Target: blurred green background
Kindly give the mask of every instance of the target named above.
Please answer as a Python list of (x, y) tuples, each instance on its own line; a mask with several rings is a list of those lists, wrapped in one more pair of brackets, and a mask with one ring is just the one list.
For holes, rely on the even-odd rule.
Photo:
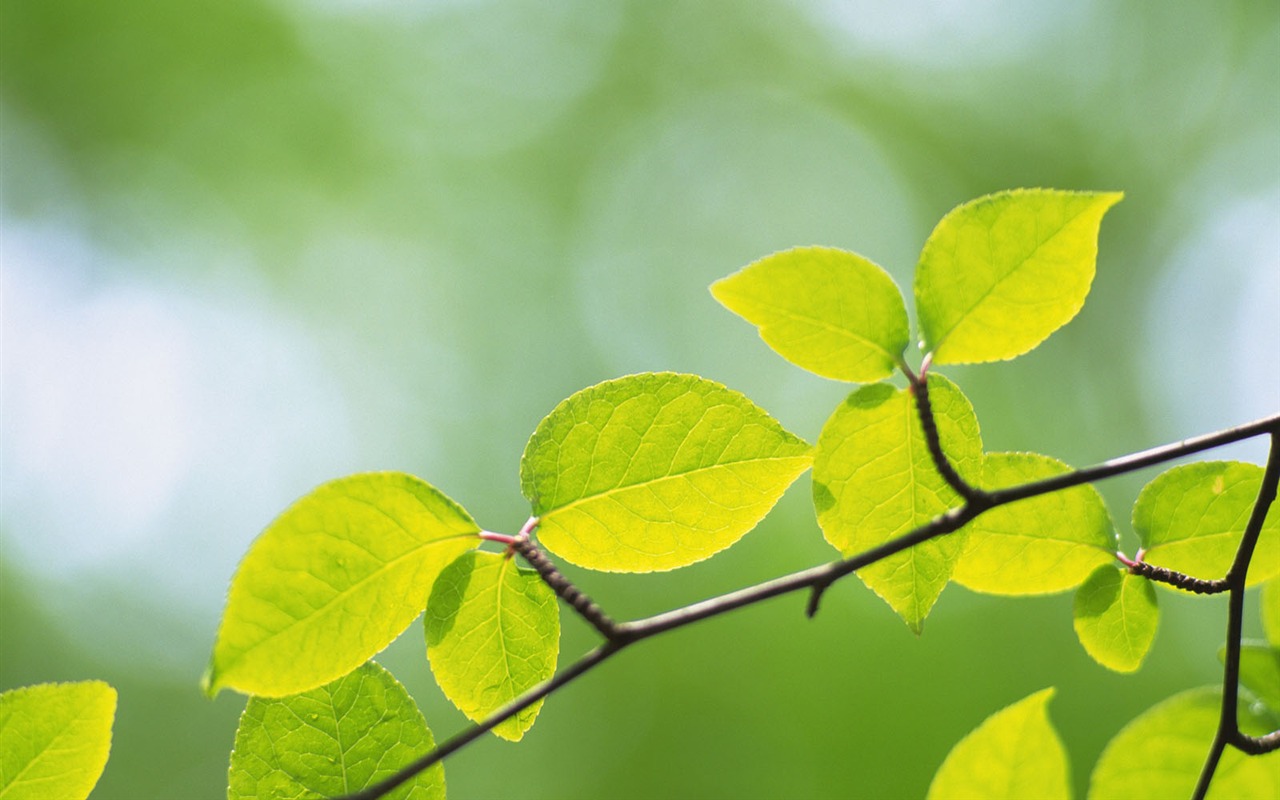
[[(980, 193), (1024, 185), (1127, 192), (1103, 224), (1098, 277), (1082, 315), (1032, 354), (1011, 363), (948, 371), (974, 400), (988, 449), (1039, 450), (1080, 465), (1274, 413), (1280, 403), (1280, 8), (1274, 3), (965, 0), (933, 5), (912, 2), (408, 0), (0, 0), (0, 173), (3, 273), (0, 686), (101, 677), (121, 690), (113, 754), (94, 798), (220, 798), (241, 697), (205, 701), (197, 689), (231, 574), (251, 540), (289, 502), (323, 480), (371, 468), (412, 471), (463, 503), (486, 528), (514, 533), (529, 512), (518, 491), (517, 462), (528, 434), (558, 400), (593, 382), (640, 370), (696, 371), (746, 393), (810, 441), (849, 388), (788, 367), (707, 293), (708, 283), (771, 251), (805, 243), (848, 247), (876, 260), (908, 288), (918, 249), (941, 214)], [(483, 740), (446, 764), (452, 798), (920, 797), (949, 747), (989, 713), (1047, 685), (1059, 687), (1051, 712), (1067, 742), (1079, 790), (1106, 741), (1135, 714), (1178, 690), (1217, 681), (1224, 603), (1161, 592), (1164, 622), (1147, 665), (1133, 677), (1108, 673), (1085, 657), (1070, 627), (1070, 596), (1006, 601), (948, 588), (919, 639), (859, 583), (830, 590), (816, 620), (803, 619), (804, 597), (785, 598), (649, 642), (555, 696), (522, 744)], [(673, 573), (638, 577), (567, 572), (620, 619), (656, 612), (833, 558), (814, 521), (804, 478), (761, 527), (720, 557)], [(380, 658), (413, 692), (438, 738), (465, 724), (430, 681), (418, 624)], [(1131, 553), (1128, 507), (1150, 472), (1101, 485)], [(566, 616), (564, 659), (592, 646), (592, 632)], [(1260, 461), (1258, 443), (1226, 455)]]

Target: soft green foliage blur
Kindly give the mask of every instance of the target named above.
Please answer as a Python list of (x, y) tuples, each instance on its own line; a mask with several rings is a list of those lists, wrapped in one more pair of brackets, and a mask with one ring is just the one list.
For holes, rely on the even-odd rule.
[[(330, 797), (358, 790), (391, 776), (396, 766), (433, 747), (434, 739), (425, 719), (402, 685), (377, 663), (369, 662), (334, 682), (307, 692), (280, 699), (254, 697), (248, 701), (237, 732), (229, 772), (228, 799)], [(445, 796), (445, 769), (440, 764), (423, 772), (386, 796), (395, 800), (443, 800)]]
[[(471, 719), (479, 721), (554, 674), (560, 642), (560, 613), (556, 596), (535, 571), (520, 568), (512, 557), (491, 553), (464, 553), (443, 571), (432, 588), (424, 620), (428, 655), (433, 675), (445, 695)], [(492, 729), (495, 734), (518, 742), (535, 721), (543, 701), (539, 701)]]
[[(816, 447), (813, 470), (814, 506), (826, 540), (845, 556), (854, 555), (909, 532), (961, 502), (957, 493), (947, 485), (932, 463), (911, 391), (879, 382), (856, 391), (838, 406), (823, 428)], [(860, 569), (857, 576), (885, 600), (917, 634), (952, 573), (956, 562), (965, 549), (966, 529), (931, 540)], [(940, 375), (929, 375), (929, 393), (943, 449), (961, 476), (980, 473), (983, 446), (971, 404), (955, 384)]]
[(711, 291), (718, 301), (759, 328), (760, 337), (788, 361), (824, 377), (851, 382), (872, 382), (891, 377), (900, 362), (909, 340), (907, 313), (901, 294), (884, 269), (853, 253), (832, 248), (804, 247), (772, 254), (711, 285)]
[[(1256, 465), (1233, 462), (1200, 462), (1176, 467), (1164, 472), (1144, 487), (1133, 507), (1133, 526), (1147, 552), (1146, 560), (1156, 565), (1211, 579), (1224, 577), (1231, 567), (1261, 485), (1263, 470)], [(1273, 504), (1267, 514), (1251, 561), (1246, 584), (1254, 586), (1280, 574), (1280, 508)]]
[[(1240, 683), (1271, 709), (1280, 708), (1280, 648), (1261, 642), (1244, 643), (1241, 649), (1240, 660)], [(1220, 650), (1220, 658), (1225, 654)]]
[[(111, 757), (95, 800), (219, 796), (242, 698), (226, 691), (210, 704), (196, 688), (235, 567), (261, 529), (295, 499), (335, 476), (388, 468), (421, 476), (464, 503), (484, 528), (512, 533), (529, 514), (515, 468), (528, 436), (551, 407), (580, 388), (645, 369), (697, 372), (744, 393), (810, 442), (849, 388), (806, 374), (768, 353), (749, 328), (710, 299), (706, 285), (772, 252), (818, 243), (864, 254), (906, 287), (928, 231), (955, 204), (1010, 186), (1124, 189), (1127, 200), (1106, 214), (1090, 300), (1075, 320), (1016, 362), (948, 371), (974, 403), (990, 451), (1033, 450), (1079, 466), (1275, 412), (1275, 221), (1280, 182), (1280, 20), (1274, 4), (1257, 2), (860, 4), (855, 18), (838, 2), (625, 0), (621, 2), (196, 0), (174, 6), (131, 0), (0, 0), (0, 246), (4, 257), (0, 552), (0, 688), (102, 677), (121, 692)], [(783, 599), (637, 647), (554, 699), (518, 747), (490, 738), (448, 762), (455, 797), (920, 797), (951, 746), (989, 713), (1050, 684), (1078, 792), (1106, 741), (1137, 713), (1180, 690), (1219, 679), (1220, 605), (1165, 591), (1160, 634), (1137, 677), (1101, 670), (1074, 640), (1070, 595), (1004, 599), (948, 588), (917, 638), (868, 589), (846, 580), (807, 622), (800, 599)], [(650, 614), (830, 559), (801, 479), (759, 529), (719, 556), (675, 572), (632, 576), (566, 571), (619, 619)], [(406, 684), (441, 737), (467, 723), (428, 675), (417, 628), (379, 656)], [(1132, 556), (1127, 508), (1153, 473), (1099, 484)], [(566, 616), (563, 656), (591, 647), (595, 632)], [(1221, 458), (1261, 459), (1255, 445)]]
[(1123, 196), (1118, 193), (1065, 192), (1045, 189), (1024, 189), (1002, 192), (966, 203), (948, 213), (933, 231), (924, 246), (915, 275), (914, 288), (923, 348), (940, 364), (978, 363), (1008, 359), (1026, 353), (1079, 313), (1093, 281), (1099, 228), (1103, 214)]
[[(1049, 594), (1077, 587), (1095, 566), (1114, 560), (1116, 537), (1103, 500), (1094, 487), (1086, 485), (991, 510), (967, 525), (966, 547), (955, 567), (953, 580), (974, 591), (1004, 595)], [(1030, 482), (1068, 471), (1068, 467), (1055, 459), (1031, 453), (988, 453), (983, 456), (980, 485), (985, 489), (996, 489)]]
[(1049, 688), (1036, 693), (992, 715), (956, 745), (944, 761), (929, 788), (928, 800), (950, 800), (958, 798), (984, 798), (988, 800), (1020, 800), (1026, 798), (1040, 798), (1044, 800), (1069, 800), (1073, 795), (1069, 779), (1068, 757), (1061, 740), (1048, 718), (1047, 707), (1056, 690)]
[(679, 568), (707, 558), (738, 541), (772, 509), (785, 490), (811, 465), (811, 448), (743, 395), (697, 375), (661, 373), (631, 375), (584, 389), (561, 402), (537, 427), (521, 460), (521, 486), (539, 520), (538, 537), (548, 550), (572, 563), (592, 569), (616, 572), (646, 572)]
[(1118, 672), (1134, 672), (1140, 667), (1152, 644), (1158, 627), (1159, 611), (1157, 596), (1151, 582), (1144, 577), (1135, 575), (1111, 565), (1104, 565), (1097, 568), (1076, 591), (1073, 617), (1076, 633), (1085, 649), (1099, 663)]
[(477, 525), (461, 507), (422, 480), (400, 473), (369, 473), (329, 481), (292, 505), (256, 539), (231, 581), (227, 603), (206, 678), (206, 687), (211, 696), (226, 686), (250, 694), (277, 697), (307, 691), (345, 675), (390, 644), (422, 612), (437, 576), (458, 556), (479, 544)]
[[(1088, 794), (1089, 800), (1156, 800), (1173, 797), (1189, 797), (1195, 787), (1203, 757), (1217, 727), (1221, 694), (1211, 687), (1186, 691), (1164, 701), (1147, 711), (1124, 727), (1107, 746), (1093, 771)], [(1228, 746), (1223, 755), (1207, 796), (1211, 800), (1251, 797), (1273, 797), (1280, 793), (1280, 752), (1250, 758)], [(1247, 734), (1256, 736), (1274, 729), (1275, 719), (1262, 717), (1242, 701), (1239, 710), (1240, 729)]]
[(95, 786), (108, 760), (112, 739), (112, 728), (117, 705), (117, 692), (102, 681), (84, 681), (75, 683), (39, 684), (0, 693), (0, 796), (8, 800), (85, 800)]

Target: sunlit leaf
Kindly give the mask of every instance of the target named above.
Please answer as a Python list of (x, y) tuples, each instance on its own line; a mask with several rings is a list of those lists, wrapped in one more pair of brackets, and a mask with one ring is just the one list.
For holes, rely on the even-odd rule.
[(744, 396), (699, 376), (670, 373), (646, 373), (608, 381), (581, 391), (562, 402), (539, 425), (528, 443), (521, 464), (522, 489), (540, 520), (539, 540), (548, 549), (574, 564), (605, 571), (644, 572), (678, 568), (706, 558), (736, 542), (768, 513), (789, 485), (811, 465), (811, 448)]
[(0, 797), (4, 800), (84, 800), (94, 788), (108, 760), (117, 700), (116, 690), (100, 680), (74, 683), (42, 684), (15, 689), (0, 694)]
[[(913, 530), (960, 502), (959, 496), (946, 484), (931, 460), (911, 391), (877, 383), (854, 392), (835, 411), (822, 430), (815, 453), (813, 479), (814, 503), (825, 539), (846, 556), (861, 552)], [(925, 542), (860, 570), (857, 575), (880, 596), (917, 632), (949, 578), (965, 546), (963, 530)], [(929, 375), (929, 393), (944, 450), (960, 474), (974, 480), (981, 468), (981, 443), (977, 420), (967, 399), (953, 383), (938, 375)]]
[(1075, 632), (1087, 653), (1102, 665), (1119, 672), (1132, 672), (1138, 669), (1150, 648), (1156, 633), (1159, 617), (1157, 597), (1150, 581), (1146, 578), (1109, 565), (1098, 568), (1079, 588), (1076, 594), (1073, 612)]
[[(1080, 584), (1097, 566), (1113, 561), (1117, 538), (1101, 494), (1088, 484), (1010, 504), (988, 511), (969, 524), (965, 551), (956, 566), (953, 580), (975, 591), (1005, 595), (1047, 594), (1067, 590)], [(1071, 468), (1055, 459), (1030, 453), (993, 453), (984, 455), (981, 484), (987, 490), (1013, 486), (1067, 472)]]
[(205, 685), (211, 695), (225, 686), (255, 695), (280, 696), (309, 690), (350, 672), (385, 647), (422, 612), (436, 575), (459, 555), (479, 543), (477, 526), (463, 509), (434, 488), (414, 477), (398, 473), (373, 473), (347, 477), (323, 485), (291, 506), (254, 542), (233, 579)]
[[(1204, 579), (1223, 578), (1232, 565), (1260, 488), (1263, 470), (1256, 465), (1238, 462), (1199, 462), (1175, 467), (1159, 475), (1142, 490), (1133, 508), (1133, 525), (1146, 551), (1145, 561)], [(1264, 522), (1247, 577), (1247, 585), (1255, 585), (1280, 574), (1280, 505), (1273, 504)]]
[[(228, 800), (293, 800), (328, 798), (355, 792), (385, 779), (434, 746), (433, 737), (420, 711), (402, 686), (380, 665), (370, 662), (334, 682), (307, 692), (282, 698), (251, 697), (242, 714), (230, 762)], [(445, 795), (444, 767), (438, 763), (385, 796), (394, 800), (443, 800)]]
[(909, 341), (909, 326), (904, 301), (893, 279), (879, 266), (857, 254), (828, 247), (802, 247), (772, 254), (711, 285), (711, 293), (724, 306), (758, 327), (761, 338), (787, 361), (824, 377), (851, 382), (874, 382), (891, 376)]
[(1036, 693), (994, 714), (954, 746), (934, 777), (927, 795), (928, 800), (1024, 800), (1031, 798), (1046, 800), (1066, 799), (1072, 797), (1066, 751), (1047, 714), (1047, 705), (1055, 690), (1050, 688)]
[[(1150, 709), (1132, 721), (1113, 738), (1103, 752), (1093, 771), (1088, 800), (1162, 800), (1191, 797), (1218, 725), (1221, 699), (1220, 691), (1214, 688), (1203, 688), (1180, 693)], [(1280, 751), (1260, 756), (1248, 756), (1228, 746), (1223, 754), (1208, 792), (1208, 800), (1272, 800), (1280, 795)], [(1270, 730), (1264, 721), (1243, 703), (1239, 705), (1239, 725), (1246, 734), (1259, 735)]]
[[(1240, 683), (1260, 699), (1273, 711), (1280, 712), (1280, 647), (1274, 647), (1264, 642), (1252, 642), (1246, 641), (1242, 643), (1240, 654), (1239, 677)], [(1226, 646), (1219, 649), (1219, 659), (1225, 662)]]
[[(463, 554), (441, 573), (433, 588), (424, 622), (431, 668), (445, 695), (470, 718), (478, 721), (554, 674), (559, 647), (559, 611), (554, 593), (534, 571), (518, 568), (512, 559), (493, 553), (472, 552)], [(517, 742), (533, 724), (541, 706), (540, 701), (492, 729), (495, 734)]]
[(1034, 348), (1078, 313), (1089, 291), (1095, 271), (1098, 234), (1103, 214), (1123, 197), (1121, 193), (1093, 193), (1034, 189), (1007, 191), (983, 197), (957, 207), (943, 218), (926, 241), (916, 272), (914, 290), (924, 349), (933, 352), (935, 363), (974, 363), (1010, 359)]
[(1280, 578), (1276, 578), (1266, 582), (1261, 591), (1261, 619), (1264, 632), (1269, 642), (1276, 647), (1280, 647)]

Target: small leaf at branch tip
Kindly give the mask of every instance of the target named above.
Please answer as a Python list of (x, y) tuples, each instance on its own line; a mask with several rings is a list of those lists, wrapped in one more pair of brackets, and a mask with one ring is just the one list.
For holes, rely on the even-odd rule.
[(712, 284), (711, 293), (722, 305), (758, 327), (759, 336), (777, 353), (795, 365), (826, 378), (864, 384), (889, 377), (909, 342), (909, 323), (902, 294), (890, 276), (882, 268), (862, 256), (836, 248), (812, 246), (795, 248), (771, 254)]
[(1122, 193), (1097, 193), (1039, 189), (1021, 189), (992, 194), (958, 206), (941, 220), (924, 246), (916, 272), (914, 290), (922, 339), (933, 348), (938, 364), (979, 363), (1006, 360), (1029, 352), (1080, 312), (1095, 274), (1098, 235), (1103, 214), (1123, 197)]

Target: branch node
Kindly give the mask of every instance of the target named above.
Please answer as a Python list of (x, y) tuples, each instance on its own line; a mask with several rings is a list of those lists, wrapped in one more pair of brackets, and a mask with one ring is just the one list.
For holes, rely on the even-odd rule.
[(826, 582), (820, 582), (812, 584), (810, 595), (806, 606), (805, 613), (807, 618), (811, 619), (815, 617), (819, 609), (821, 598), (830, 585), (830, 581)]

